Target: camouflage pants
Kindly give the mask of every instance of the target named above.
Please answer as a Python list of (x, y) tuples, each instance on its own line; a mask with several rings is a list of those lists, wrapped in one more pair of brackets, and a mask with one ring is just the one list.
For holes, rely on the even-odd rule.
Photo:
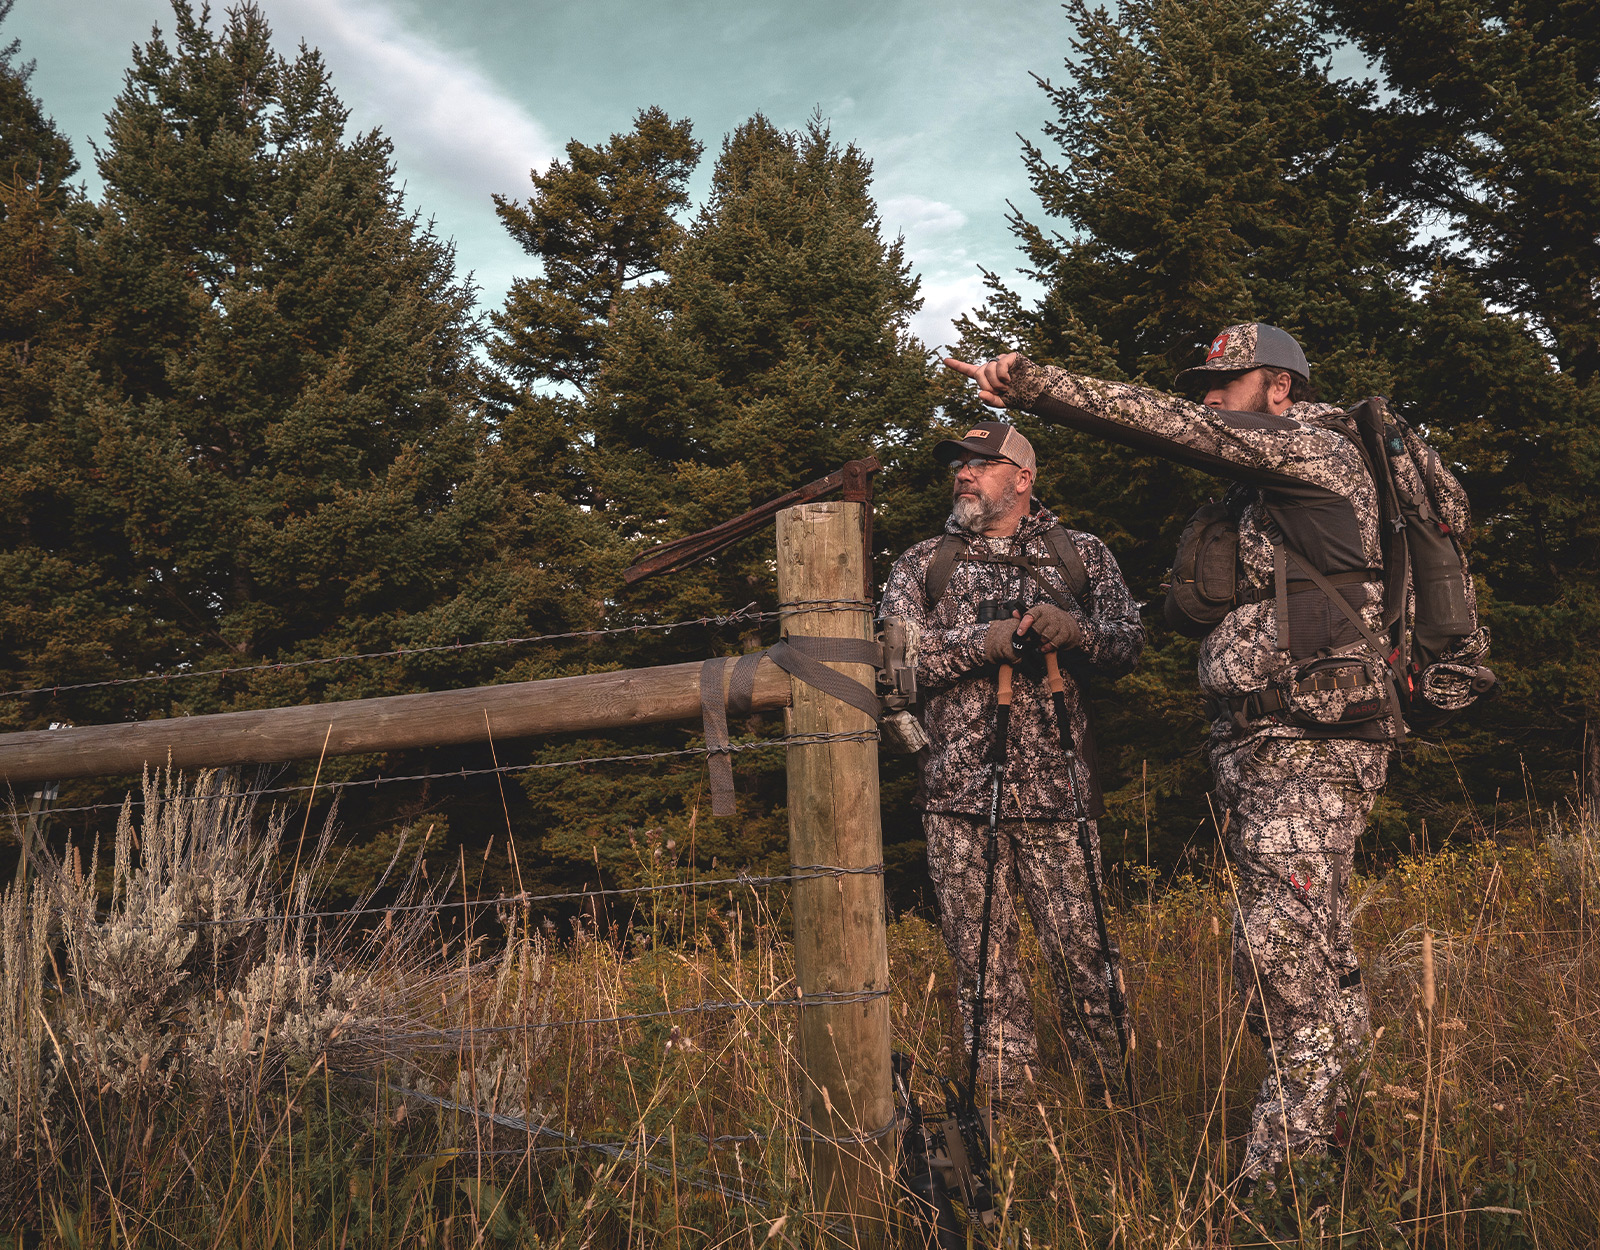
[(1230, 811), (1229, 840), (1238, 905), (1233, 932), (1233, 974), (1251, 1027), (1272, 1061), (1257, 1098), (1242, 1174), (1251, 1178), (1271, 1170), (1289, 1155), (1323, 1149), (1332, 1133), (1341, 1097), (1340, 1080), (1363, 1056), (1369, 1025), (1367, 997), (1354, 951), (1350, 915), (1345, 899), (1355, 846), (1386, 775), (1389, 750), (1384, 743), (1258, 737), (1213, 749), (1212, 763), (1220, 805)]
[[(1064, 1036), (1087, 1084), (1116, 1086), (1120, 1070), (1119, 1052), (1085, 872), (1074, 821), (1007, 820), (1001, 823), (987, 975), (984, 1052), (980, 1059), (979, 1078), (994, 1086), (1018, 1079), (1038, 1064), (1036, 1032), (1028, 976), (1019, 961), (1017, 895), (1025, 901), (1054, 983)], [(937, 895), (943, 934), (957, 969), (965, 1044), (970, 1048), (986, 877), (985, 848), (988, 821), (967, 816), (927, 813), (924, 818), (930, 875)], [(1098, 869), (1099, 837), (1091, 822)]]

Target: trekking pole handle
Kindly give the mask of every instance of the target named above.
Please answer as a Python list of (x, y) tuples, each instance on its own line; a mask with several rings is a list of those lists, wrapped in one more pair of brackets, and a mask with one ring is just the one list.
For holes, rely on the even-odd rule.
[(1044, 654), (1048, 685), (1052, 695), (1064, 694), (1064, 682), (1061, 672), (1057, 654), (1053, 650)]

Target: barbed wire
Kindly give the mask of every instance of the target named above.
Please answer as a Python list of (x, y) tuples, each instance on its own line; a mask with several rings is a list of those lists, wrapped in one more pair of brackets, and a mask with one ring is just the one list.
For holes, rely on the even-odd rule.
[(417, 647), (217, 668), (152, 674), (69, 684), (46, 685), (0, 692), (0, 699), (44, 693), (62, 693), (87, 689), (225, 676), (264, 671), (285, 671), (307, 667), (495, 647), (503, 647), (631, 633), (662, 631), (705, 625), (720, 625), (777, 619), (778, 613), (758, 611), (756, 602), (722, 616), (708, 616), (664, 623), (643, 624)]
[(875, 601), (863, 599), (847, 598), (830, 599), (783, 601), (778, 606), (778, 612), (768, 614), (777, 619), (786, 619), (793, 616), (827, 612), (873, 611), (876, 606)]
[[(535, 1137), (553, 1139), (562, 1144), (554, 1148), (565, 1151), (587, 1150), (603, 1154), (619, 1162), (635, 1162), (647, 1171), (676, 1180), (684, 1180), (695, 1187), (764, 1208), (769, 1204), (757, 1196), (688, 1174), (680, 1175), (678, 1171), (650, 1161), (644, 1151), (629, 1144), (617, 1144), (591, 1141), (521, 1118), (469, 1106), (420, 1091), (383, 1087), (370, 1078), (350, 1073), (341, 1073), (346, 1077), (368, 1085), (392, 1097), (415, 1100), (442, 1109), (489, 1121), (496, 1126)], [(476, 1153), (467, 1148), (458, 1148), (458, 1153), (468, 1155)], [(450, 1154), (449, 1150), (431, 1152), (432, 1157)]]
[(783, 603), (777, 611), (760, 611), (755, 601), (731, 613), (660, 623), (650, 623), (416, 647), (206, 669), (194, 669), (171, 673), (156, 673), (72, 683), (57, 683), (0, 691), (0, 699), (153, 683), (162, 683), (261, 672), (280, 672), (310, 667), (498, 647), (504, 647), (647, 632), (669, 632), (676, 629), (781, 620), (800, 613), (857, 611), (874, 607), (869, 600), (806, 600)]
[(813, 994), (796, 993), (794, 997), (755, 999), (709, 1000), (656, 1010), (595, 1017), (547, 1020), (498, 1025), (478, 1025), (452, 1029), (420, 1029), (403, 1032), (382, 1033), (382, 1043), (408, 1043), (412, 1050), (453, 1048), (469, 1037), (551, 1028), (578, 1027), (635, 1022), (686, 1015), (770, 1007), (804, 1009), (812, 1007), (864, 1003), (887, 997), (891, 990), (885, 989), (852, 992), (826, 991)]
[[(463, 778), (609, 763), (646, 761), (668, 758), (706, 755), (705, 747), (591, 757), (562, 761), (541, 761), (533, 763), (370, 778), (203, 794), (187, 794), (161, 800), (165, 802), (226, 801), (230, 799), (306, 792), (316, 790), (339, 791), (347, 788), (429, 780)], [(878, 740), (877, 730), (791, 735), (770, 739), (733, 743), (726, 749), (733, 752), (832, 742)], [(51, 816), (106, 810), (119, 810), (128, 802), (143, 807), (145, 800), (130, 795), (126, 801), (50, 808), (40, 814)], [(22, 814), (13, 806), (13, 816)]]
[(264, 923), (344, 918), (365, 915), (393, 915), (421, 911), (463, 910), (572, 900), (645, 895), (690, 889), (727, 887), (752, 888), (849, 875), (882, 875), (885, 867), (881, 863), (864, 867), (848, 868), (822, 864), (792, 866), (789, 874), (755, 876), (747, 874), (720, 878), (703, 878), (644, 886), (605, 888), (534, 894), (523, 892), (484, 899), (428, 902), (276, 914), (267, 914), (189, 921), (184, 927), (197, 928)]

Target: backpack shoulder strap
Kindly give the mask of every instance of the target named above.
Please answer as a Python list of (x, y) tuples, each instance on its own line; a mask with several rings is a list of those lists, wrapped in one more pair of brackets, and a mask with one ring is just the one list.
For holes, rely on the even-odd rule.
[(1081, 555), (1067, 530), (1058, 522), (1045, 531), (1044, 539), (1060, 562), (1067, 586), (1073, 597), (1087, 614), (1091, 609), (1088, 595), (1089, 585), (1089, 575)]
[(946, 533), (940, 537), (924, 576), (924, 600), (928, 610), (932, 610), (938, 603), (948, 585), (957, 561), (967, 550), (967, 541), (959, 535)]
[[(1060, 566), (1069, 593), (1085, 612), (1090, 612), (1088, 571), (1080, 553), (1065, 528), (1058, 523), (1045, 530), (1044, 538)], [(929, 610), (936, 606), (949, 584), (955, 565), (968, 554), (968, 542), (963, 536), (947, 533), (940, 537), (926, 570), (924, 580), (924, 601)], [(1053, 598), (1057, 597), (1055, 590), (1040, 579), (1032, 564), (1024, 558), (996, 560), (995, 562), (1015, 564), (1042, 586)]]

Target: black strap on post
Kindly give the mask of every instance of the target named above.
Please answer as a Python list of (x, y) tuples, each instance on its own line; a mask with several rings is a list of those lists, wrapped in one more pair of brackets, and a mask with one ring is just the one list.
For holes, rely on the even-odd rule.
[(755, 677), (763, 651), (753, 651), (740, 656), (736, 662), (728, 690), (727, 709), (728, 716), (742, 718), (750, 715), (753, 698)]
[(713, 814), (717, 816), (731, 816), (735, 811), (730, 741), (727, 728), (727, 706), (723, 692), (723, 675), (732, 660), (726, 657), (718, 657), (704, 661), (700, 672), (701, 703)]
[[(700, 676), (701, 702), (713, 816), (734, 816), (736, 809), (731, 761), (731, 744), (727, 724), (729, 716), (742, 717), (750, 714), (756, 674), (761, 657), (766, 656), (793, 677), (870, 715), (876, 725), (884, 713), (877, 691), (828, 667), (827, 663), (865, 663), (881, 669), (883, 661), (881, 644), (860, 638), (791, 636), (762, 651), (749, 652), (737, 658), (717, 657), (703, 661)], [(724, 675), (730, 663), (734, 668), (724, 696)]]
[(826, 666), (824, 662), (869, 664), (877, 668), (882, 666), (881, 646), (875, 642), (859, 638), (791, 636), (775, 644), (766, 654), (783, 670), (799, 680), (863, 711), (877, 723), (882, 717), (881, 702), (876, 691)]

